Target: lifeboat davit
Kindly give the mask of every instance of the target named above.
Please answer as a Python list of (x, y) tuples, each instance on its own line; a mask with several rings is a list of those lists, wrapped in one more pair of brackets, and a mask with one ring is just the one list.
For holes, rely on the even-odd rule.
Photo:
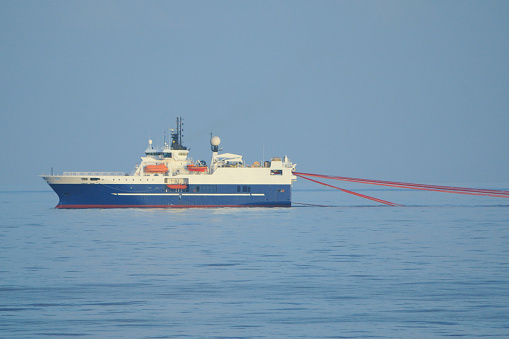
[(207, 170), (207, 166), (197, 166), (193, 164), (189, 164), (187, 167), (187, 169), (191, 172), (206, 172)]
[(156, 165), (147, 165), (144, 169), (146, 173), (164, 173), (168, 171), (168, 169), (166, 165), (164, 164), (158, 164)]

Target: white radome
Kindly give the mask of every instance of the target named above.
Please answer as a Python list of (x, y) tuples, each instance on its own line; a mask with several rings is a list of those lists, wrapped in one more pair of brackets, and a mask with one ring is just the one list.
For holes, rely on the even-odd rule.
[(211, 145), (214, 146), (219, 146), (221, 140), (220, 139), (218, 136), (213, 136), (210, 141)]

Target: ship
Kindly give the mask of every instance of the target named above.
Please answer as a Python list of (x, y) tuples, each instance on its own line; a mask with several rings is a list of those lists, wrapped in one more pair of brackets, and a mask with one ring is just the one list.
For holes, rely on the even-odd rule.
[(60, 174), (46, 174), (41, 176), (60, 198), (56, 208), (67, 209), (92, 208), (176, 208), (209, 207), (291, 207), (291, 196), (292, 184), (297, 178), (293, 173), (296, 167), (287, 157), (273, 157), (269, 160), (255, 161), (251, 164), (246, 164), (241, 155), (230, 153), (223, 153), (219, 136), (211, 134), (210, 144), (212, 153), (210, 164), (202, 160), (193, 161), (189, 156), (189, 150), (182, 142), (182, 131), (183, 119), (177, 116), (175, 129), (170, 130), (170, 137), (163, 147), (154, 147), (152, 140), (148, 140), (148, 146), (140, 161), (130, 173), (120, 172), (64, 172)]

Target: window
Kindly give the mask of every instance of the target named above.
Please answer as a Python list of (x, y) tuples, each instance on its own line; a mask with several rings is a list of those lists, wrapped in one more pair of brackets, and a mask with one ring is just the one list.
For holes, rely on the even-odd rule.
[(202, 186), (196, 186), (194, 190), (195, 192), (208, 193), (217, 193), (217, 185), (204, 185)]
[(271, 170), (270, 174), (273, 175), (282, 175), (282, 170)]

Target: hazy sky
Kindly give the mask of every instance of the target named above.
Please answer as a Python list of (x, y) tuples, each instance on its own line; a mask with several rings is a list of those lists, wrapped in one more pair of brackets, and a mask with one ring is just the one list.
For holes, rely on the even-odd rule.
[(55, 171), (130, 171), (146, 148), (149, 137), (161, 145), (164, 130), (173, 126), (177, 114), (184, 117), (184, 140), (194, 159), (210, 160), (209, 132), (220, 135), (224, 151), (242, 154), (248, 162), (286, 154), (305, 172), (440, 184), (509, 183), (509, 1), (10, 1), (0, 0), (0, 148), (2, 185), (17, 184), (41, 188), (46, 184), (38, 176), (54, 167)]

